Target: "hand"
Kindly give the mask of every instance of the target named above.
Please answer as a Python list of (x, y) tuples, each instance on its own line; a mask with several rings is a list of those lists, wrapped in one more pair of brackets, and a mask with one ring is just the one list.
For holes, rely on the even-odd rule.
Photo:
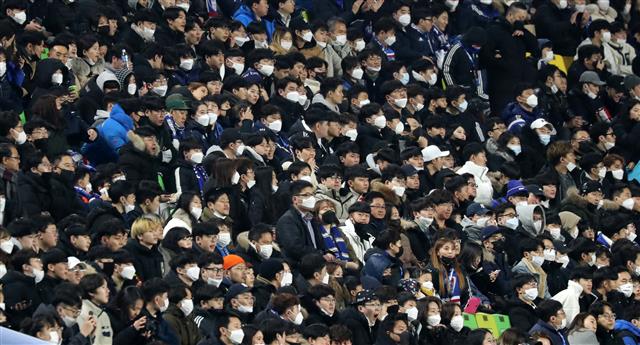
[(80, 332), (83, 336), (88, 337), (92, 335), (94, 333), (97, 326), (97, 321), (94, 316), (90, 316), (81, 326), (80, 324)]
[(498, 270), (494, 271), (489, 274), (489, 277), (491, 282), (495, 282), (495, 281), (497, 278), (500, 271)]
[(33, 19), (30, 23), (25, 26), (25, 30), (32, 31), (43, 31), (44, 29), (44, 27), (34, 20)]
[(604, 60), (599, 60), (597, 64), (596, 65), (596, 69), (601, 70), (603, 70), (605, 66), (605, 64)]
[(589, 23), (590, 21), (590, 13), (588, 11), (584, 11), (586, 12), (583, 12), (582, 20), (582, 24), (583, 26)]
[(354, 15), (358, 13), (362, 7), (364, 0), (355, 0), (352, 6), (352, 12)]
[(513, 37), (517, 37), (525, 35), (523, 34), (525, 33), (521, 30), (515, 30), (512, 35)]
[(134, 329), (138, 331), (142, 329), (146, 326), (146, 316), (144, 316), (134, 322), (133, 325)]
[(172, 159), (172, 154), (171, 150), (167, 149), (168, 150), (162, 151), (162, 162), (165, 163), (169, 163)]
[(27, 309), (31, 304), (31, 302), (29, 301), (24, 300), (24, 301), (19, 302), (12, 307), (10, 308), (16, 311), (21, 311)]
[(97, 131), (95, 129), (91, 128), (92, 129), (88, 129), (87, 134), (88, 135), (88, 139), (93, 142), (94, 141), (97, 139), (98, 135)]
[(266, 91), (263, 87), (260, 87), (260, 93), (262, 98), (264, 102), (268, 102), (270, 98), (269, 97), (268, 93)]
[(324, 254), (323, 257), (327, 262), (332, 262), (336, 260), (335, 256), (333, 254), (327, 253), (328, 254)]
[(307, 161), (307, 164), (309, 164), (312, 171), (315, 171), (317, 166), (316, 164), (315, 157), (311, 158)]
[[(570, 19), (570, 23), (573, 24), (575, 24), (577, 19), (577, 15), (578, 17), (579, 12), (575, 12), (571, 15)], [(585, 13), (587, 13), (586, 10)]]

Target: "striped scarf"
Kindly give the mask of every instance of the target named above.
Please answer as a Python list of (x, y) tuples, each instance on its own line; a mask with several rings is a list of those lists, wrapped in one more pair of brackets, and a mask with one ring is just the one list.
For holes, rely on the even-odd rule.
[(321, 232), (324, 242), (325, 246), (338, 260), (343, 261), (349, 261), (349, 255), (346, 244), (340, 232), (337, 227), (333, 226), (328, 230), (324, 226), (320, 226)]

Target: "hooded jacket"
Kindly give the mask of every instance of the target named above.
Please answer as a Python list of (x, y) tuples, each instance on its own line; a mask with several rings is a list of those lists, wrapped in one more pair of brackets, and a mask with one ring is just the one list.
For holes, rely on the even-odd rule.
[(38, 175), (30, 171), (18, 173), (17, 186), (18, 193), (16, 202), (18, 206), (17, 207), (16, 216), (29, 216), (42, 213), (41, 212), (50, 210), (52, 200), (50, 193), (49, 174), (44, 176)]
[(477, 185), (477, 192), (476, 197), (473, 201), (487, 205), (490, 205), (493, 198), (493, 187), (490, 179), (487, 173), (490, 170), (486, 167), (482, 167), (470, 161), (468, 161), (456, 172), (458, 175), (462, 175), (468, 173), (472, 174)]
[[(543, 230), (546, 226), (546, 218), (544, 210), (541, 206), (537, 205), (522, 205), (520, 206), (516, 206), (516, 211), (518, 215), (518, 219), (520, 220), (523, 230), (529, 234), (529, 236), (534, 237), (538, 236)], [(534, 211), (538, 211), (542, 215), (542, 219), (540, 228), (537, 228), (533, 219)]]
[(579, 298), (583, 291), (582, 286), (573, 280), (568, 280), (568, 288), (560, 292), (551, 298), (561, 303), (566, 314), (567, 324), (571, 324), (576, 315), (580, 312), (580, 307)]
[(197, 324), (193, 320), (192, 313), (186, 317), (183, 312), (175, 304), (171, 304), (164, 313), (163, 316), (166, 321), (178, 337), (180, 345), (196, 345), (200, 339), (200, 335)]
[(585, 328), (578, 330), (569, 334), (568, 339), (570, 344), (591, 345), (599, 345), (599, 343), (595, 333), (591, 330)]
[(122, 170), (125, 174), (127, 178), (133, 185), (137, 186), (141, 180), (147, 180), (156, 181), (158, 177), (160, 160), (157, 156), (153, 156), (147, 152), (143, 138), (133, 132), (129, 132), (128, 135), (130, 142), (124, 145), (120, 150), (119, 164)]
[[(7, 317), (9, 322), (15, 329), (19, 329), (20, 323), (27, 317), (31, 317), (36, 310), (41, 301), (37, 290), (35, 287), (35, 279), (20, 272), (11, 270), (0, 280), (0, 282), (3, 286)], [(28, 306), (22, 310), (17, 310), (13, 307), (17, 304), (26, 301)]]
[(129, 141), (127, 132), (134, 129), (134, 123), (132, 118), (127, 114), (125, 112), (119, 104), (115, 104), (112, 109), (109, 118), (102, 123), (98, 130), (101, 136), (103, 136), (112, 150), (116, 152)]
[(104, 311), (101, 307), (96, 305), (92, 302), (85, 299), (82, 303), (81, 312), (77, 320), (80, 327), (87, 321), (90, 315), (94, 316), (97, 322), (95, 331), (91, 339), (91, 344), (96, 345), (111, 345), (113, 342), (114, 332), (111, 326), (111, 322), (108, 313)]
[[(375, 247), (367, 251), (364, 258), (365, 262), (363, 273), (364, 275), (373, 277), (381, 283), (392, 286), (396, 286), (399, 280), (402, 279), (402, 264), (398, 258), (391, 256), (386, 250)], [(391, 277), (383, 277), (383, 273), (387, 268), (391, 269)]]

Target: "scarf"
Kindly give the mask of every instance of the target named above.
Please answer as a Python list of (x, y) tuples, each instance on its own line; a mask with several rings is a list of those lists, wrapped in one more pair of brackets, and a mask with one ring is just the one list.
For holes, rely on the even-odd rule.
[(324, 226), (320, 226), (321, 232), (324, 242), (325, 246), (338, 260), (343, 261), (349, 261), (349, 256), (347, 246), (340, 232), (337, 227), (333, 226), (327, 230)]
[(193, 166), (193, 170), (195, 174), (198, 181), (199, 188), (201, 196), (204, 198), (204, 184), (206, 183), (208, 176), (205, 171), (201, 164), (197, 164)]

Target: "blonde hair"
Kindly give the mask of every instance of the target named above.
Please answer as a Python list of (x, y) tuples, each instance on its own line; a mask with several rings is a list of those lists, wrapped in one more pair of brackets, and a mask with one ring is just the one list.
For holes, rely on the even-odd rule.
[(131, 229), (131, 238), (136, 239), (140, 236), (150, 231), (155, 231), (158, 227), (162, 227), (162, 222), (160, 218), (156, 216), (152, 215), (145, 215), (138, 218), (133, 222)]

